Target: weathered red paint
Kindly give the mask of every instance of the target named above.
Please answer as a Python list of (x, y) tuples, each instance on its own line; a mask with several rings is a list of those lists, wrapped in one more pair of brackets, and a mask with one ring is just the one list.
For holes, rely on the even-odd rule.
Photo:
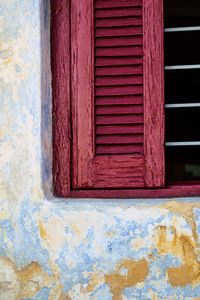
[(71, 95), (72, 117), (73, 134), (72, 147), (73, 162), (72, 165), (73, 172), (72, 183), (72, 188), (93, 187), (93, 178), (91, 170), (94, 154), (94, 113), (93, 92), (93, 83), (94, 81), (93, 76), (94, 72), (93, 69), (94, 65), (93, 60), (93, 43), (92, 45), (93, 37), (93, 1), (89, 0), (71, 0)]
[(163, 26), (163, 1), (157, 0), (147, 0), (149, 1), (144, 1), (145, 5), (143, 5), (143, 29), (144, 51), (143, 63), (144, 87), (144, 144), (145, 162), (145, 179), (146, 187), (163, 187), (165, 184), (165, 173), (164, 134), (164, 78), (164, 57), (163, 34), (164, 31)]
[(200, 194), (200, 187), (199, 185), (189, 186), (170, 186), (165, 188), (157, 189), (148, 189), (150, 188), (144, 189), (116, 189), (86, 190), (72, 190), (70, 194), (71, 197), (78, 198), (96, 198), (115, 199), (119, 198), (123, 199), (128, 198), (161, 198), (180, 197), (199, 196)]
[[(108, 27), (108, 30), (98, 30), (98, 24), (95, 31), (95, 47), (92, 45), (95, 22), (93, 22), (93, 0), (71, 1), (71, 21), (73, 25), (71, 32), (71, 65), (72, 109), (73, 139), (72, 143), (73, 147), (72, 151), (73, 155), (73, 171), (72, 188), (109, 188), (113, 187), (117, 188), (130, 187), (144, 187), (144, 170), (143, 143), (143, 134), (139, 132), (133, 135), (95, 136), (94, 121), (94, 115), (96, 125), (118, 125), (143, 123), (143, 110), (141, 106), (135, 106), (135, 95), (141, 95), (143, 91), (141, 75), (131, 77), (123, 75), (119, 78), (108, 75), (100, 76), (93, 72), (94, 62), (93, 54), (95, 49), (95, 62), (97, 62), (97, 67), (107, 67), (107, 62), (105, 58), (113, 59), (113, 65), (116, 65), (115, 72), (118, 65), (123, 65), (125, 56), (129, 55), (133, 58), (132, 65), (134, 66), (138, 64), (138, 58), (133, 55), (142, 55), (142, 45), (130, 47), (117, 47), (109, 48), (96, 46), (96, 39), (100, 39), (106, 36), (113, 35), (117, 36), (122, 34), (123, 27), (112, 28)], [(121, 99), (130, 95), (132, 99), (132, 106), (129, 112), (123, 111), (119, 114), (115, 113), (111, 114), (111, 110), (116, 109), (116, 102), (113, 100), (117, 98), (122, 95)], [(110, 98), (111, 96), (115, 107), (110, 110), (109, 114), (105, 113), (107, 104), (100, 108), (99, 100)], [(98, 15), (103, 19), (105, 19), (106, 10), (98, 9), (95, 13), (95, 21)], [(142, 34), (142, 26), (133, 27), (133, 35)], [(132, 0), (132, 4), (136, 3), (136, 6), (141, 16), (142, 10), (137, 1)], [(110, 154), (118, 154), (122, 153), (127, 155), (101, 156), (95, 154)], [(94, 112), (94, 95), (97, 102), (95, 115)], [(125, 28), (124, 34), (130, 35), (130, 29)], [(126, 8), (123, 13), (130, 15), (130, 11)], [(95, 94), (93, 84), (94, 80), (93, 75), (95, 74)], [(111, 3), (114, 7), (116, 2)], [(104, 113), (101, 115), (103, 107)], [(139, 64), (143, 63), (140, 59)], [(134, 111), (130, 116), (131, 110)], [(127, 62), (130, 67), (130, 61)]]
[[(107, 146), (108, 136), (96, 137), (97, 153), (123, 153), (136, 152), (142, 154), (132, 155), (122, 155), (112, 157), (100, 156), (95, 156), (94, 104), (93, 98), (94, 90), (92, 83), (94, 82), (93, 73), (94, 62), (93, 53), (94, 30), (93, 13), (93, 0), (83, 0), (71, 1), (71, 19), (69, 15), (69, 2), (59, 1), (52, 1), (52, 26), (51, 30), (53, 87), (53, 141), (54, 151), (53, 158), (54, 190), (59, 195), (69, 195), (70, 187), (70, 160), (72, 160), (73, 171), (72, 182), (72, 188), (101, 188), (144, 187), (145, 161), (143, 155), (143, 141), (141, 129), (137, 132), (138, 126), (135, 126), (133, 135), (120, 137), (116, 136), (110, 137), (110, 141)], [(97, 78), (95, 92), (97, 99), (97, 104), (108, 96), (117, 95), (117, 102), (120, 95), (124, 96), (124, 102), (130, 96), (132, 106), (129, 111), (133, 113), (132, 117), (124, 111), (123, 115), (98, 115), (97, 109), (96, 125), (129, 124), (142, 124), (143, 120), (141, 107), (136, 105), (141, 102), (140, 96), (143, 92), (141, 72), (142, 61), (138, 55), (142, 55), (141, 38), (142, 31), (141, 22), (137, 20), (142, 16), (141, 1), (131, 1), (136, 7), (126, 9), (122, 8), (114, 9), (109, 12), (115, 16), (131, 16), (136, 25), (131, 33), (126, 27), (110, 28), (105, 18), (107, 29), (102, 31), (96, 22), (96, 40), (102, 44), (96, 48), (96, 67), (107, 65), (107, 58), (113, 60), (112, 67), (114, 67), (117, 56), (122, 56), (116, 63), (123, 68), (111, 69), (111, 73), (131, 71), (124, 67), (124, 63), (133, 66), (133, 74), (122, 79), (121, 83), (114, 77), (110, 77), (110, 84), (104, 82), (105, 78)], [(128, 43), (127, 47), (104, 48), (104, 37), (112, 35), (114, 30), (116, 36), (123, 34), (127, 37), (134, 32), (133, 45), (129, 46), (130, 40), (120, 39), (119, 43)], [(101, 5), (105, 6), (104, 2), (99, 1), (95, 3), (99, 8), (95, 16), (102, 19), (106, 17), (106, 11), (101, 9)], [(73, 138), (72, 143), (72, 159), (70, 155), (70, 107), (72, 107)], [(69, 19), (71, 20), (71, 41), (69, 41), (70, 29)], [(110, 1), (109, 8), (117, 3)], [(71, 87), (69, 81), (70, 69), (71, 71)], [(129, 146), (129, 140), (133, 140), (133, 144)], [(122, 145), (118, 145), (119, 139)], [(69, 50), (71, 46), (71, 57)], [(128, 82), (123, 83), (123, 79)], [(70, 104), (70, 94), (72, 100)], [(117, 146), (113, 146), (115, 141)], [(130, 58), (126, 57), (131, 54)]]
[[(118, 21), (117, 27), (109, 26), (107, 10), (100, 5), (106, 5), (102, 2), (94, 3), (99, 6), (95, 13), (93, 23), (93, 0), (72, 1), (71, 20), (73, 25), (71, 33), (72, 45), (71, 57), (72, 73), (72, 95), (73, 151), (73, 178), (72, 185), (73, 189), (82, 188), (99, 188), (158, 187), (162, 186), (164, 181), (164, 162), (163, 158), (164, 148), (164, 124), (162, 115), (164, 104), (162, 82), (163, 84), (163, 72), (161, 64), (163, 55), (162, 40), (162, 10), (158, 0), (153, 0), (144, 2), (132, 0), (132, 8), (116, 8), (118, 1), (109, 2), (109, 12), (114, 18), (117, 13)], [(141, 24), (131, 27), (121, 26), (120, 22), (126, 17), (141, 18), (143, 13), (143, 32)], [(141, 125), (145, 117), (145, 132), (141, 130), (132, 134), (128, 132), (120, 133), (124, 125)], [(113, 134), (104, 133), (104, 129), (111, 125), (116, 126), (120, 132)], [(143, 67), (144, 81), (141, 75), (142, 60), (138, 60), (144, 51)], [(112, 60), (111, 71), (114, 75), (118, 73), (117, 77), (103, 73), (110, 69), (110, 60)], [(129, 103), (131, 107), (123, 103), (124, 97), (129, 97)], [(133, 36), (134, 45), (129, 45), (131, 40), (125, 37)], [(146, 29), (148, 22), (152, 22), (151, 31)], [(143, 90), (145, 94), (144, 105), (144, 114), (142, 105), (143, 101)], [(160, 14), (153, 21), (153, 16), (155, 12)], [(94, 130), (94, 103), (95, 105), (95, 126)], [(101, 28), (97, 23), (101, 18)], [(97, 132), (101, 125), (101, 135)], [(95, 72), (93, 75), (93, 66), (95, 62)], [(103, 75), (96, 74), (96, 67), (98, 71)], [(122, 19), (120, 9), (124, 11)], [(142, 44), (142, 33), (143, 34), (144, 48)], [(134, 73), (130, 74), (131, 66)], [(92, 43), (95, 39), (94, 50)], [(137, 165), (138, 158), (141, 166)], [(109, 103), (111, 97), (113, 104)], [(136, 99), (142, 104), (137, 104)], [(95, 81), (95, 88), (92, 86)], [(134, 68), (139, 65), (139, 69)], [(107, 27), (103, 28), (105, 23)], [(116, 40), (119, 35), (120, 39)], [(128, 70), (128, 74), (124, 73)]]
[(69, 37), (69, 0), (51, 0), (51, 60), (52, 78), (53, 120), (53, 179), (54, 191), (57, 196), (68, 196), (70, 191), (70, 136), (71, 132), (70, 125), (70, 80)]
[[(115, 154), (143, 154), (143, 97), (143, 78), (142, 61), (138, 65), (138, 58), (143, 56), (142, 19), (142, 1), (131, 0), (121, 1), (101, 1), (95, 1), (95, 8), (99, 9), (95, 11), (94, 26), (95, 52), (95, 91), (94, 95), (95, 109), (95, 150), (97, 155), (105, 154), (110, 155)], [(107, 18), (107, 10), (104, 8), (115, 9), (121, 7), (124, 11), (123, 17), (117, 17), (117, 22), (114, 23), (115, 18)], [(130, 8), (137, 7), (140, 12), (140, 16), (134, 16), (130, 17)], [(132, 126), (134, 123), (141, 126), (135, 126), (135, 131), (132, 135), (127, 125)], [(114, 133), (107, 134), (107, 127), (112, 125), (114, 129)], [(141, 96), (141, 103), (137, 105), (135, 102), (135, 96)], [(104, 61), (106, 57), (113, 60), (113, 66), (108, 65), (108, 60)], [(124, 58), (131, 58), (131, 63), (127, 61), (124, 66)], [(129, 106), (123, 99), (129, 96)], [(110, 104), (110, 97), (112, 97), (112, 104)], [(101, 131), (99, 134), (99, 126), (101, 126)], [(124, 187), (126, 183), (122, 178)], [(101, 12), (101, 17), (99, 18), (99, 12)], [(137, 133), (136, 129), (140, 129)], [(107, 168), (105, 168), (105, 176)], [(101, 11), (102, 7), (105, 10)], [(96, 65), (98, 59), (98, 65)]]
[(141, 6), (142, 4), (142, 0), (121, 0), (117, 2), (116, 0), (106, 0), (108, 1), (100, 0), (96, 0), (95, 3), (95, 8), (112, 8), (113, 6), (116, 7), (126, 7)]
[[(69, 0), (51, 0), (51, 42), (53, 113), (53, 169), (54, 191), (57, 196), (72, 197), (123, 198), (190, 196), (200, 195), (200, 187), (196, 185), (192, 186), (172, 186), (165, 189), (141, 188), (145, 187), (164, 186), (164, 141), (163, 78), (162, 11), (161, 1), (157, 0), (144, 1), (143, 22), (144, 60), (140, 56), (136, 58), (128, 57), (121, 57), (121, 70), (113, 57), (96, 57), (96, 72), (97, 76), (107, 75), (111, 76), (120, 74), (141, 75), (144, 69), (144, 107), (145, 123), (144, 130), (145, 160), (143, 155), (129, 155), (95, 156), (94, 121), (93, 92), (93, 45), (91, 41), (93, 29), (85, 33), (84, 29), (89, 25), (92, 29), (93, 22), (92, 17), (93, 8), (90, 0), (71, 0), (71, 18), (72, 26), (70, 43)], [(134, 95), (118, 97), (99, 95), (96, 104), (102, 106), (105, 111), (103, 118), (107, 123), (106, 106), (118, 103), (129, 105), (130, 111), (138, 110), (143, 102), (143, 95), (137, 95), (137, 88)], [(119, 134), (127, 132), (131, 134), (142, 133), (144, 127), (137, 123), (116, 127), (109, 123), (105, 132), (102, 124), (96, 121), (98, 134), (104, 134), (103, 142), (107, 134)], [(140, 0), (134, 0), (136, 4), (133, 9), (129, 8), (126, 12), (131, 16), (127, 21), (130, 26), (141, 25), (141, 15)], [(137, 46), (142, 41), (138, 35), (132, 41), (127, 35), (121, 39), (121, 44), (126, 43), (130, 46)], [(118, 9), (110, 10), (113, 16), (123, 16), (125, 11), (120, 8), (121, 0)], [(112, 0), (105, 1), (97, 0), (95, 5), (111, 5), (117, 2)], [(98, 47), (108, 46), (108, 40), (104, 39), (100, 41), (97, 36), (96, 42)], [(73, 138), (71, 151), (71, 138), (70, 119), (71, 115), (73, 120)], [(99, 80), (98, 93), (106, 93), (101, 90), (103, 82)], [(98, 16), (105, 16), (105, 10), (98, 9)], [(95, 27), (102, 27), (102, 20), (98, 19)], [(83, 119), (80, 108), (85, 110), (87, 118)], [(98, 108), (96, 113), (97, 117), (103, 117), (98, 112), (102, 108)], [(117, 116), (117, 109), (112, 109), (112, 114)], [(112, 67), (108, 69), (101, 68), (105, 64)], [(132, 0), (122, 0), (130, 4)], [(110, 27), (106, 20), (104, 26)], [(133, 94), (133, 89), (130, 84), (130, 90)], [(145, 174), (145, 163), (148, 168)], [(139, 187), (133, 190), (128, 187)], [(113, 26), (117, 25), (113, 18)], [(82, 190), (88, 187), (92, 190)], [(71, 87), (70, 84), (70, 71), (71, 73)], [(79, 108), (78, 101), (82, 103)], [(129, 78), (131, 83), (133, 78)], [(81, 85), (77, 85), (81, 80)], [(71, 168), (72, 164), (76, 167)], [(72, 100), (70, 104), (70, 95)]]

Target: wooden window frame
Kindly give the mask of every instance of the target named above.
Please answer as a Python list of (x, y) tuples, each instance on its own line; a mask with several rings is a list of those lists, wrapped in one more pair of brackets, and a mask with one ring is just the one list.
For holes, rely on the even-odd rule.
[[(71, 177), (72, 167), (72, 160), (76, 159), (72, 150), (72, 127), (71, 117), (76, 115), (74, 106), (71, 102), (71, 93), (78, 91), (73, 91), (71, 82), (77, 78), (71, 78), (71, 51), (73, 51), (73, 44), (71, 44), (70, 27), (70, 13), (69, 0), (51, 0), (51, 55), (52, 77), (53, 117), (53, 186), (54, 192), (57, 196), (62, 197), (118, 198), (155, 197), (188, 196), (200, 195), (200, 186), (175, 186), (160, 188), (148, 188), (148, 186), (164, 186), (164, 178), (165, 176), (164, 163), (165, 158), (164, 153), (164, 75), (163, 42), (163, 6), (160, 0), (143, 0), (143, 45), (144, 57), (143, 61), (144, 91), (144, 135), (145, 167), (147, 171), (145, 175), (146, 188), (124, 189), (113, 188), (99, 189), (88, 189), (84, 190), (78, 189), (72, 189), (72, 178), (77, 178), (76, 174)], [(82, 6), (86, 0), (76, 0)], [(90, 131), (92, 123), (88, 121)], [(84, 39), (81, 44), (77, 46), (84, 46)], [(83, 169), (87, 171), (88, 163)], [(159, 104), (159, 111), (157, 108)]]

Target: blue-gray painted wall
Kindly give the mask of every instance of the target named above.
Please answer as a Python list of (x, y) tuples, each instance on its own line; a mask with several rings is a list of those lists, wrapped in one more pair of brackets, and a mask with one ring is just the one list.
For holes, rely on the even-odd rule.
[(50, 69), (49, 18), (50, 11), (48, 0), (1, 0), (0, 7), (0, 300), (24, 299), (47, 300), (78, 300), (177, 299), (200, 299), (200, 268), (199, 255), (200, 211), (199, 198), (165, 199), (100, 200), (96, 199), (58, 199), (52, 196), (51, 159), (51, 87)]

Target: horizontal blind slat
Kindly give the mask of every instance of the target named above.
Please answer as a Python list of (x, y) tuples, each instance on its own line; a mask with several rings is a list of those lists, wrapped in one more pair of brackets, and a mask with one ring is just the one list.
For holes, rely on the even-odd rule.
[(96, 116), (96, 124), (98, 125), (109, 124), (107, 125), (116, 124), (142, 124), (143, 122), (143, 116), (142, 114), (140, 115), (118, 115), (106, 116), (108, 115), (102, 116)]
[(101, 136), (97, 135), (96, 139), (96, 143), (99, 144), (132, 144), (130, 143), (138, 144), (142, 144), (143, 142), (143, 134), (133, 135), (129, 134), (131, 135), (109, 135)]
[(139, 114), (143, 113), (143, 106), (141, 105), (135, 105), (129, 106), (131, 105), (123, 106), (119, 106), (116, 105), (112, 106), (96, 106), (96, 110), (95, 111), (96, 115), (101, 115), (122, 114)]
[(125, 36), (142, 35), (142, 27), (140, 26), (135, 26), (133, 27), (123, 27), (105, 28), (97, 28), (96, 31), (96, 37), (102, 37)]
[(95, 43), (95, 47), (110, 47), (129, 46), (142, 45), (142, 36), (129, 36), (123, 37), (119, 36), (121, 37), (109, 37), (111, 38), (106, 37), (96, 38)]
[(96, 19), (95, 26), (95, 28), (108, 27), (114, 27), (131, 26), (135, 26), (142, 25), (142, 17), (140, 16), (136, 16), (138, 17), (130, 17), (112, 18), (108, 18)]
[(96, 96), (104, 96), (121, 95), (133, 95), (142, 94), (143, 90), (143, 86), (141, 85), (133, 85), (131, 86), (112, 86), (96, 87)]
[(99, 154), (125, 154), (138, 153), (142, 154), (143, 152), (143, 145), (141, 144), (134, 145), (132, 144), (130, 145), (97, 145), (96, 148), (96, 153)]
[(120, 124), (122, 125), (97, 125), (96, 128), (96, 134), (98, 135), (115, 134), (130, 134), (139, 133), (143, 133), (143, 126), (142, 124), (124, 125)]
[(143, 73), (143, 69), (142, 65), (138, 65), (134, 66), (133, 65), (131, 66), (126, 66), (108, 67), (96, 67), (95, 72), (96, 76), (101, 76), (124, 75), (140, 75)]
[(100, 105), (104, 106), (109, 105), (121, 105), (142, 104), (143, 102), (143, 96), (141, 95), (132, 95), (120, 96), (116, 95), (118, 96), (112, 96), (96, 97), (96, 105)]
[(105, 8), (122, 7), (126, 7), (141, 6), (142, 4), (142, 0), (122, 0), (118, 1), (114, 0), (106, 0), (108, 1), (100, 0), (96, 0), (95, 3), (95, 8)]
[(99, 9), (95, 10), (95, 18), (105, 18), (118, 17), (135, 16), (142, 16), (142, 8), (140, 7), (129, 7), (127, 8), (109, 9)]
[(132, 76), (128, 75), (130, 76), (106, 76), (102, 77), (98, 76), (96, 78), (96, 86), (107, 86), (124, 85), (131, 85), (142, 84), (143, 80), (143, 79), (142, 75), (138, 75)]
[(95, 65), (96, 67), (101, 66), (123, 66), (127, 65), (128, 66), (133, 65), (142, 64), (142, 56), (140, 55), (141, 56), (125, 57), (96, 57), (95, 61)]
[(134, 46), (132, 46), (127, 47), (122, 47), (104, 48), (96, 48), (95, 55), (97, 57), (104, 57), (125, 56), (129, 56), (142, 55), (142, 47)]

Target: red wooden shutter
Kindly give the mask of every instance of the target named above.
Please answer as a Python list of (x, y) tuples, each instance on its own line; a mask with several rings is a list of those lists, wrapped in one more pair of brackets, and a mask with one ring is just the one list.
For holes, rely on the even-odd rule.
[(72, 152), (72, 166), (73, 172), (72, 187), (76, 189), (89, 188), (124, 188), (159, 187), (164, 185), (164, 136), (163, 85), (162, 22), (162, 8), (159, 0), (143, 1), (139, 0), (71, 0), (71, 93), (73, 133)]

